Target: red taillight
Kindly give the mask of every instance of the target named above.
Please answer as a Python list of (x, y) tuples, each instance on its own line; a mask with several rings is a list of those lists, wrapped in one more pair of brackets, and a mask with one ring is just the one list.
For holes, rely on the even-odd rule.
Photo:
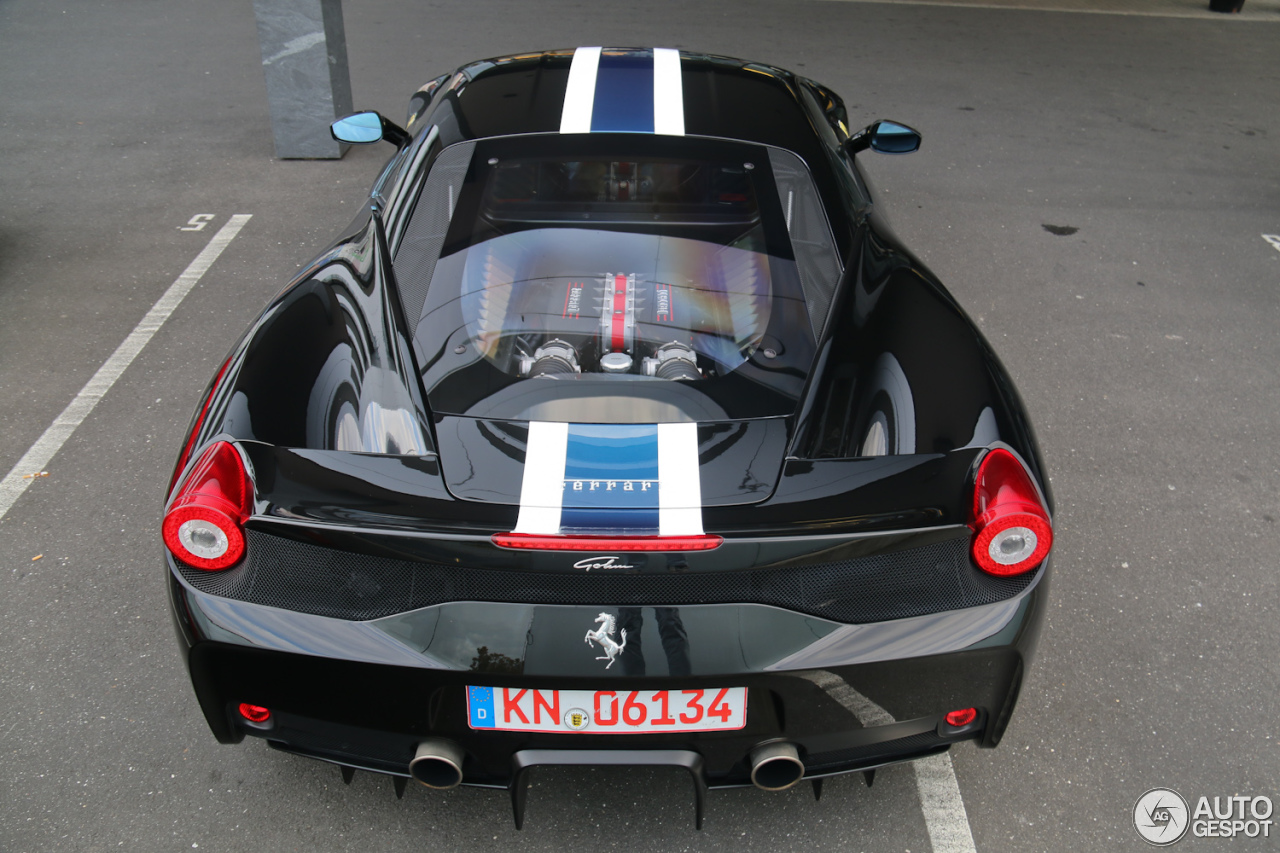
[(715, 549), (723, 542), (723, 538), (716, 535), (616, 537), (571, 535), (547, 535), (509, 533), (492, 535), (491, 540), (500, 547), (514, 549), (560, 551), (655, 552), (701, 551)]
[(178, 478), (185, 467), (211, 403), (215, 392), (232, 359), (228, 357), (214, 379), (198, 414), (189, 433), (181, 455), (173, 472), (169, 486), (171, 492)]
[(970, 526), (973, 530), (972, 556), (980, 568), (993, 575), (1010, 576), (1030, 571), (1042, 563), (1051, 548), (1053, 536), (1047, 511), (1034, 484), (1021, 462), (1008, 450), (997, 448), (988, 452), (980, 465), (976, 479)]
[(162, 524), (163, 539), (170, 551), (182, 562), (200, 569), (214, 571), (228, 568), (240, 561), (245, 549), (243, 525), (252, 512), (253, 486), (238, 452), (228, 442), (217, 442), (208, 448), (195, 465), (171, 504)]
[(239, 712), (244, 719), (254, 723), (265, 723), (270, 719), (271, 713), (269, 709), (265, 707), (244, 703), (239, 704)]
[(944, 719), (946, 724), (953, 727), (961, 727), (966, 726), (973, 722), (977, 717), (978, 713), (976, 708), (966, 708), (968, 709), (955, 710), (946, 714)]

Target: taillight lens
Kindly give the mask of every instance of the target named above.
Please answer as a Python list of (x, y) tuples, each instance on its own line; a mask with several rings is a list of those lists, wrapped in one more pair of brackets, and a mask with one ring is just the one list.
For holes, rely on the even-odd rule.
[(955, 710), (950, 712), (945, 715), (945, 722), (948, 726), (957, 727), (957, 728), (966, 726), (973, 722), (976, 718), (978, 713), (976, 708), (966, 708), (968, 709)]
[(231, 361), (229, 356), (216, 375), (211, 385), (199, 412), (193, 423), (182, 452), (174, 469), (169, 486), (169, 492), (173, 489), (175, 483), (185, 467), (211, 404), (214, 395)]
[(512, 549), (558, 551), (648, 552), (672, 552), (712, 550), (720, 546), (724, 537), (708, 534), (684, 536), (652, 536), (620, 537), (577, 535), (548, 535), (508, 533), (504, 534), (494, 534), (491, 538), (496, 546)]
[(252, 512), (253, 486), (239, 453), (229, 442), (217, 442), (206, 450), (187, 477), (165, 516), (162, 527), (163, 541), (176, 558), (196, 568), (212, 571), (226, 569), (236, 564), (244, 554), (245, 546), (243, 525)]
[(1043, 562), (1052, 545), (1053, 535), (1047, 511), (1030, 476), (1020, 461), (1011, 452), (997, 447), (987, 453), (978, 469), (970, 526), (973, 530), (972, 556), (980, 568), (993, 575), (1006, 576), (1021, 574), (1033, 569)]

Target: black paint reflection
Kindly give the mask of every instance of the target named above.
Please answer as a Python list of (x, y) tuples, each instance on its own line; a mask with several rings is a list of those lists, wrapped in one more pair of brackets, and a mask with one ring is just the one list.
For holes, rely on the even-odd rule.
[[(680, 616), (679, 609), (671, 607), (653, 607), (662, 649), (666, 657), (669, 675), (677, 677), (691, 675), (688, 636)], [(619, 658), (626, 676), (642, 676), (647, 674), (642, 645), (642, 630), (644, 622), (641, 607), (624, 607), (619, 609), (618, 623), (621, 629), (626, 632), (626, 643)]]
[[(173, 578), (194, 632), (202, 639), (269, 650), (390, 665), (508, 675), (608, 678), (664, 675), (662, 659), (643, 660), (641, 608), (619, 608), (619, 627), (631, 619), (621, 665), (608, 670), (597, 649), (584, 646), (582, 629), (590, 627), (599, 609), (472, 602), (439, 605), (368, 622), (354, 622), (258, 606), (196, 591)], [(754, 605), (701, 605), (678, 608), (651, 608), (670, 677), (806, 670), (929, 656), (962, 650), (1016, 645), (1031, 620), (1037, 586), (1015, 599), (975, 608), (868, 625), (841, 625), (770, 607)], [(625, 657), (634, 648), (635, 664)]]
[(334, 249), (301, 280), (286, 290), (256, 323), (242, 347), (238, 362), (215, 398), (205, 432), (292, 447), (383, 454), (421, 456), (433, 452), (409, 343), (397, 320), (383, 274), (387, 261), (378, 229), (371, 226)]

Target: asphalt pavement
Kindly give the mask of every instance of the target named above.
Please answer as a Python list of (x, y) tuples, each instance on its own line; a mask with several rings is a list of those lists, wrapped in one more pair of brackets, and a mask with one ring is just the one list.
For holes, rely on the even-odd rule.
[[(1280, 796), (1278, 545), (1280, 538), (1280, 249), (1262, 236), (1280, 234), (1280, 15), (1273, 0), (1248, 0), (1243, 16), (1212, 15), (1181, 1), (1118, 0), (1099, 13), (937, 2), (431, 2), (346, 0), (345, 19), (355, 103), (399, 119), (417, 85), (468, 60), (534, 48), (598, 44), (665, 45), (751, 58), (804, 72), (843, 93), (856, 123), (891, 117), (924, 131), (924, 149), (909, 157), (862, 156), (896, 228), (980, 324), (1017, 381), (1038, 430), (1059, 505), (1048, 625), (1003, 746), (991, 752), (964, 745), (951, 754), (974, 845), (978, 851), (1142, 850), (1130, 813), (1143, 791), (1165, 785), (1188, 797)], [(929, 850), (932, 843), (911, 767), (887, 768), (868, 789), (858, 775), (829, 782), (821, 803), (804, 787), (774, 795), (752, 790), (713, 793), (703, 833), (692, 830), (692, 797), (678, 773), (556, 770), (538, 774), (524, 833), (515, 833), (503, 794), (465, 789), (439, 795), (415, 786), (398, 802), (388, 780), (360, 773), (348, 789), (332, 767), (271, 751), (260, 743), (220, 747), (208, 732), (177, 654), (165, 600), (158, 524), (162, 494), (197, 397), (238, 335), (294, 271), (350, 220), (390, 147), (353, 149), (341, 162), (275, 160), (251, 4), (166, 0), (4, 0), (0, 15), (0, 473), (11, 470), (215, 234), (235, 214), (252, 218), (0, 522), (0, 851), (472, 850), (516, 843), (526, 850)], [(1244, 851), (1280, 848), (1273, 839), (1184, 838), (1180, 850)]]

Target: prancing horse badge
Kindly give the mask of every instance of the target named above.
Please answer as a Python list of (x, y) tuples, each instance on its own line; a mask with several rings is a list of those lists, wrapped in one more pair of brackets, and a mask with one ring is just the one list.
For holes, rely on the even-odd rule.
[(602, 612), (594, 621), (601, 624), (598, 629), (588, 631), (584, 639), (588, 645), (599, 644), (605, 654), (595, 659), (600, 660), (607, 660), (606, 670), (612, 666), (618, 655), (625, 649), (627, 633), (623, 628), (620, 635), (621, 642), (615, 642), (612, 637), (616, 627), (615, 617), (607, 613)]

